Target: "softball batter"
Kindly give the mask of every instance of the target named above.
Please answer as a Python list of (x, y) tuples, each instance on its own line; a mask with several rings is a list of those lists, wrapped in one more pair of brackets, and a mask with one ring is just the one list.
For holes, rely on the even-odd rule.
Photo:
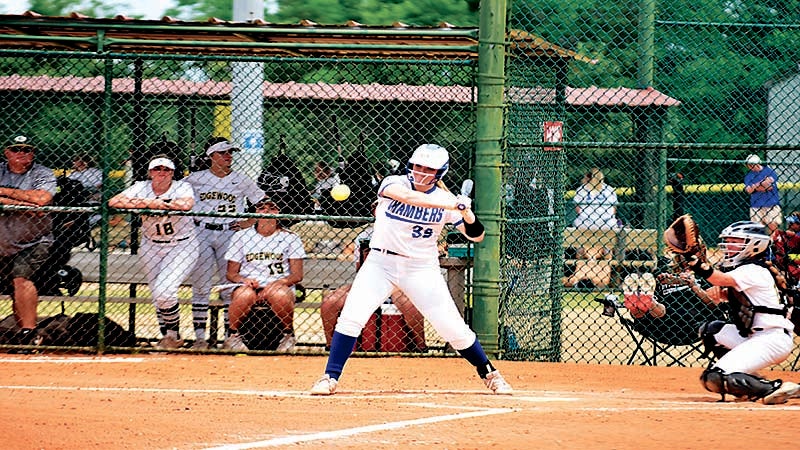
[[(208, 319), (210, 294), (215, 274), (220, 282), (224, 281), (227, 268), (225, 253), (232, 237), (237, 230), (251, 226), (252, 220), (237, 220), (227, 217), (196, 217), (194, 221), (199, 243), (199, 257), (191, 275), (193, 296), (192, 309), (195, 340), (192, 349), (203, 350), (208, 348), (206, 337), (206, 324)], [(234, 213), (247, 211), (247, 200), (254, 204), (265, 196), (264, 191), (260, 189), (252, 179), (241, 173), (232, 171), (233, 152), (240, 150), (229, 142), (220, 138), (212, 138), (211, 142), (219, 140), (206, 148), (206, 154), (210, 160), (210, 168), (190, 174), (185, 180), (193, 186), (195, 194), (195, 210), (205, 212)], [(220, 293), (224, 303), (229, 306), (232, 295), (228, 289)], [(227, 307), (225, 313), (225, 324), (229, 324)]]
[(310, 391), (311, 395), (332, 395), (336, 390), (339, 378), (361, 331), (372, 313), (396, 289), (401, 290), (430, 322), (437, 332), (474, 366), (487, 387), (497, 394), (511, 394), (513, 389), (492, 365), (473, 331), (465, 324), (454, 302), (439, 267), (437, 241), (445, 224), (451, 223), (472, 242), (480, 242), (484, 236), (484, 227), (471, 210), (471, 200), (464, 196), (456, 196), (435, 186), (449, 168), (449, 154), (444, 148), (433, 144), (424, 144), (415, 150), (408, 162), (406, 176), (398, 175), (386, 177), (379, 187), (374, 231), (370, 246), (370, 254), (357, 273), (334, 332), (325, 374), (315, 382)]
[[(178, 300), (178, 290), (181, 284), (188, 276), (198, 257), (198, 246), (191, 217), (187, 216), (153, 215), (142, 215), (142, 239), (140, 257), (152, 295), (163, 337), (157, 344), (157, 348), (174, 349), (184, 346), (179, 334), (180, 318)], [(166, 157), (155, 157), (148, 165), (149, 181), (138, 181), (109, 200), (109, 206), (115, 208), (172, 210), (189, 211), (195, 202), (191, 185), (183, 181), (173, 181), (175, 163)]]

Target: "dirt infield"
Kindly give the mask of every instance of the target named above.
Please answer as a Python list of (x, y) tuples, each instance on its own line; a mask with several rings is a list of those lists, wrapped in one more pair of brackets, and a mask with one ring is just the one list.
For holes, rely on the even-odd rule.
[[(326, 358), (309, 356), (253, 356), (159, 355), (125, 356), (30, 356), (0, 355), (0, 422), (3, 449), (84, 449), (93, 448), (172, 449), (226, 448), (445, 449), (653, 448), (796, 448), (797, 431), (790, 425), (800, 421), (800, 399), (772, 407), (750, 402), (720, 403), (700, 387), (697, 377), (701, 369), (652, 367), (535, 363), (500, 361), (496, 363), (517, 391), (512, 397), (490, 395), (466, 362), (457, 358), (352, 358), (335, 397), (310, 397), (305, 392), (323, 369)], [(770, 376), (798, 381), (798, 373), (769, 372)]]

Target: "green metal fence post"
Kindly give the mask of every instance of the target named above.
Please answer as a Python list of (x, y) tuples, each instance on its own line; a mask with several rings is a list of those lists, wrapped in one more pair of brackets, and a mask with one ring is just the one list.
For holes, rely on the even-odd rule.
[(474, 264), (473, 314), (473, 326), (481, 343), (489, 353), (498, 353), (498, 330), (500, 254), (501, 185), (502, 181), (501, 169), (503, 144), (505, 31), (506, 15), (506, 0), (494, 0), (485, 2), (481, 9), (479, 33), (479, 60), (475, 174), (476, 182), (476, 213), (486, 225), (486, 235), (482, 244), (476, 246)]

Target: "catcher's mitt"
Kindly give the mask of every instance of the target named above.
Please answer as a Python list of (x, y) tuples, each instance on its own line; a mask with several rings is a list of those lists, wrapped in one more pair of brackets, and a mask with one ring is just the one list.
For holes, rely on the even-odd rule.
[(705, 262), (705, 246), (700, 236), (698, 225), (688, 213), (680, 216), (664, 231), (663, 238), (666, 245), (673, 253), (688, 257), (694, 255), (698, 256), (698, 258)]

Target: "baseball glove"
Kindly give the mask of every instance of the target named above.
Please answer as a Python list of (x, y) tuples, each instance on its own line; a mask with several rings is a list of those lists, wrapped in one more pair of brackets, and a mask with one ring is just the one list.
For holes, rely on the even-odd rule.
[(698, 225), (689, 214), (684, 214), (676, 219), (664, 232), (663, 237), (665, 243), (670, 250), (675, 254), (682, 255), (686, 258), (694, 256), (706, 263), (705, 246), (700, 236)]

